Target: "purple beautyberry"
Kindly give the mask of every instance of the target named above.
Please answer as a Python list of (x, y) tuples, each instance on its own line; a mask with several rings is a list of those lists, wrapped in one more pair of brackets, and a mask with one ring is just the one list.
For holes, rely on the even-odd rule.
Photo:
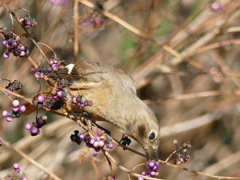
[(86, 136), (84, 134), (80, 134), (79, 136), (80, 140), (85, 140)]
[(41, 96), (37, 96), (39, 97), (37, 98), (39, 103), (40, 103), (44, 102), (44, 98), (45, 100), (44, 96), (40, 95)]
[(109, 150), (110, 149), (113, 149), (114, 147), (114, 145), (111, 141), (108, 145)]
[(83, 21), (82, 24), (84, 27), (88, 26), (88, 23), (85, 21)]
[(5, 39), (3, 39), (2, 43), (5, 47), (6, 46), (8, 45), (8, 41)]
[(26, 110), (26, 106), (24, 105), (23, 104), (20, 108), (21, 113), (22, 112), (25, 112)]
[(3, 118), (4, 117), (7, 117), (8, 115), (8, 111), (6, 110), (5, 109), (2, 113)]
[(90, 139), (89, 142), (92, 146), (93, 145), (95, 141), (94, 139)]
[(33, 126), (29, 123), (28, 122), (25, 126), (25, 129), (29, 131), (32, 127)]
[(154, 167), (155, 163), (152, 161), (151, 160), (148, 164), (149, 167), (152, 168)]
[(4, 59), (8, 59), (9, 58), (9, 54), (10, 53), (7, 52), (3, 53), (3, 57)]
[(63, 96), (63, 92), (60, 90), (58, 91), (57, 92), (57, 97), (60, 98)]
[(19, 107), (20, 102), (18, 101), (20, 100), (13, 100), (12, 102), (12, 106), (15, 107)]
[(97, 156), (98, 154), (98, 152), (94, 150), (93, 150), (92, 154), (94, 155), (92, 156)]
[(156, 172), (154, 171), (152, 171), (149, 173), (150, 177), (154, 177), (156, 174)]
[(105, 144), (104, 141), (101, 140), (97, 142), (100, 144), (98, 145), (100, 148), (104, 147)]
[(13, 166), (13, 167), (15, 170), (20, 168), (20, 167), (18, 163), (14, 163)]
[(8, 116), (7, 115), (6, 120), (8, 122), (10, 122), (14, 119), (12, 117)]
[(21, 180), (27, 180), (29, 179), (25, 176), (23, 176)]
[(23, 58), (26, 54), (26, 52), (24, 51), (20, 51), (19, 56), (19, 57)]
[(72, 103), (75, 104), (77, 103), (77, 97), (74, 96), (71, 100)]

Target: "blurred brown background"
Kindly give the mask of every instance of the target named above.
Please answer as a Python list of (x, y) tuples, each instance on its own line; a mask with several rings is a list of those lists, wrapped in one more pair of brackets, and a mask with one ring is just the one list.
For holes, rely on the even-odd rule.
[[(178, 140), (180, 146), (186, 141), (190, 141), (193, 145), (189, 152), (191, 158), (190, 162), (181, 166), (207, 173), (228, 176), (240, 176), (240, 128), (239, 111), (240, 65), (239, 60), (240, 2), (236, 0), (221, 0), (217, 1), (201, 0), (108, 0), (102, 2), (105, 10), (115, 14), (129, 24), (150, 35), (150, 38), (143, 38), (122, 26), (117, 22), (105, 17), (106, 21), (99, 28), (94, 28), (89, 24), (86, 28), (82, 24), (84, 13), (90, 9), (79, 2), (78, 39), (78, 60), (87, 60), (110, 64), (123, 69), (134, 78), (137, 84), (139, 96), (153, 109), (157, 116), (161, 125), (162, 140), (159, 151), (161, 159), (166, 159), (170, 153), (174, 151), (173, 139)], [(74, 129), (82, 130), (76, 123), (49, 113), (42, 111), (38, 114), (46, 114), (48, 118), (48, 125), (42, 128), (39, 136), (31, 137), (24, 128), (25, 123), (34, 121), (36, 114), (26, 115), (7, 124), (4, 118), (0, 118), (0, 136), (7, 140), (63, 179), (70, 180), (83, 180), (97, 179), (90, 158), (95, 160), (101, 179), (107, 179), (111, 174), (106, 160), (101, 153), (96, 157), (92, 158), (92, 149), (88, 150), (83, 143), (79, 146), (72, 143), (69, 138)], [(26, 15), (25, 11), (15, 9), (19, 7), (29, 10), (32, 18), (37, 18), (38, 26), (32, 30), (35, 41), (44, 43), (51, 47), (60, 59), (65, 59), (67, 63), (74, 62), (74, 0), (69, 0), (65, 6), (53, 4), (46, 0), (36, 1), (18, 0), (6, 1), (19, 17)], [(20, 93), (28, 98), (32, 98), (39, 91), (39, 84), (29, 71), (31, 64), (25, 59), (16, 58), (11, 55), (7, 61), (0, 57), (0, 78), (22, 81), (23, 88)], [(30, 179), (49, 179), (42, 171), (35, 167), (7, 148), (3, 147), (0, 151), (0, 178), (9, 173), (14, 162), (19, 162), (21, 169)], [(137, 165), (147, 160), (128, 151), (124, 151), (119, 146), (113, 150), (109, 151), (117, 161), (129, 169), (133, 169)], [(172, 180), (193, 179), (209, 179), (203, 176), (199, 176), (160, 164), (159, 178)], [(22, 42), (30, 48), (30, 56), (38, 64), (45, 61), (29, 39), (21, 37)], [(12, 25), (10, 17), (3, 5), (0, 9), (0, 27), (11, 29)], [(2, 92), (0, 98), (0, 110), (11, 109), (11, 100)], [(128, 175), (113, 164), (113, 169), (118, 180), (128, 179)], [(104, 123), (104, 127), (111, 130), (113, 137), (120, 139), (121, 135), (116, 128)], [(24, 32), (15, 21), (13, 33), (20, 35)], [(54, 54), (46, 46), (40, 45), (49, 58)], [(47, 83), (40, 79), (43, 92), (48, 89)], [(130, 147), (142, 151), (141, 146), (133, 142)], [(8, 83), (1, 80), (1, 86), (5, 87)], [(0, 49), (1, 54), (6, 50), (1, 44)], [(139, 167), (135, 171), (140, 173), (143, 168)]]

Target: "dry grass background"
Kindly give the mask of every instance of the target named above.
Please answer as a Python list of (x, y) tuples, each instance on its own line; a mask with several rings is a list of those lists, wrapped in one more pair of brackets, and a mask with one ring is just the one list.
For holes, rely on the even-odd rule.
[[(90, 26), (84, 27), (79, 24), (78, 29), (78, 60), (83, 59), (110, 64), (122, 68), (134, 78), (137, 84), (139, 96), (154, 110), (162, 127), (161, 132), (162, 137), (159, 151), (161, 159), (166, 159), (169, 154), (174, 151), (173, 139), (178, 140), (179, 144), (189, 140), (193, 145), (190, 151), (191, 159), (189, 163), (182, 166), (212, 174), (240, 177), (240, 128), (239, 111), (240, 65), (239, 61), (240, 1), (236, 0), (220, 0), (215, 2), (222, 4), (222, 11), (214, 12), (208, 7), (215, 1), (205, 0), (170, 0), (166, 1), (152, 0), (108, 0), (103, 3), (105, 10), (112, 13), (101, 28), (95, 29)], [(45, 112), (41, 113), (48, 116), (48, 125), (42, 128), (40, 136), (32, 137), (24, 129), (24, 123), (34, 121), (35, 114), (24, 116), (8, 124), (2, 117), (0, 121), (0, 136), (62, 178), (68, 180), (97, 179), (91, 163), (92, 153), (83, 144), (79, 146), (71, 143), (69, 136), (76, 129), (82, 130), (77, 124), (67, 119)], [(74, 56), (74, 1), (70, 0), (66, 6), (59, 6), (51, 4), (48, 0), (35, 1), (21, 0), (8, 1), (9, 8), (21, 7), (27, 9), (38, 22), (38, 26), (33, 31), (33, 36), (38, 41), (46, 44), (53, 48), (60, 58), (65, 59), (67, 63), (73, 62)], [(29, 71), (31, 64), (26, 60), (11, 56), (8, 60), (0, 59), (0, 77), (12, 80), (16, 79), (21, 81), (24, 86), (20, 93), (29, 98), (33, 97), (39, 91), (39, 84)], [(42, 171), (28, 162), (10, 149), (3, 147), (0, 151), (0, 177), (3, 177), (10, 172), (13, 162), (19, 162), (21, 169), (30, 179), (49, 179)], [(160, 164), (159, 178), (172, 180), (193, 179), (199, 180), (208, 178)], [(116, 160), (129, 169), (134, 168), (137, 164), (147, 161), (143, 158), (119, 147), (109, 151)], [(112, 174), (103, 155), (99, 153), (98, 157), (93, 158), (99, 171), (101, 179), (105, 179)], [(44, 59), (29, 39), (21, 38), (23, 42), (30, 48), (30, 56), (38, 63)], [(11, 20), (9, 15), (4, 7), (0, 7), (0, 27), (11, 28)], [(128, 29), (119, 24), (118, 20), (112, 20), (112, 14), (116, 15), (132, 26), (149, 35), (147, 38), (139, 36), (135, 30)], [(0, 110), (11, 109), (11, 101), (1, 92), (0, 99)], [(113, 168), (117, 179), (128, 179), (128, 175), (113, 164)], [(120, 139), (121, 135), (116, 128), (104, 123), (103, 126), (111, 130), (114, 137)], [(14, 23), (14, 32), (20, 35), (23, 31), (19, 25)], [(40, 46), (49, 58), (53, 55), (46, 46)], [(143, 151), (136, 142), (130, 146), (136, 150)], [(79, 18), (85, 5), (79, 2)], [(42, 80), (42, 91), (47, 90), (47, 84)], [(18, 16), (24, 15), (25, 11), (16, 11)], [(2, 87), (7, 85), (5, 81), (0, 81)], [(0, 46), (1, 53), (5, 51), (4, 46)], [(137, 168), (136, 172), (141, 172), (141, 168)]]

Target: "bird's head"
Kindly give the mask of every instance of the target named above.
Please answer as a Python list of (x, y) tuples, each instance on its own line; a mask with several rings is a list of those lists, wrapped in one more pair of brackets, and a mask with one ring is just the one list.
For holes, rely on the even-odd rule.
[(146, 154), (147, 158), (148, 159), (149, 159), (149, 155), (148, 152), (149, 146), (154, 151), (155, 155), (155, 159), (159, 160), (158, 154), (158, 150), (160, 139), (160, 128), (159, 123), (154, 113), (147, 107), (146, 106), (145, 110), (141, 111), (140, 115), (136, 121), (132, 122), (130, 130), (129, 136), (136, 140), (139, 144), (141, 144)]

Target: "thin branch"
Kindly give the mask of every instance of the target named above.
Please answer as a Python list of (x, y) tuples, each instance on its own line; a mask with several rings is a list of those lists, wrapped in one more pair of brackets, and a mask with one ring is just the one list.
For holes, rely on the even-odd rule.
[(30, 157), (22, 151), (17, 148), (13, 146), (8, 142), (2, 139), (3, 146), (4, 144), (7, 148), (11, 149), (21, 156), (25, 159), (30, 163), (32, 164), (44, 172), (48, 175), (55, 180), (61, 180), (61, 178), (60, 178), (56, 175), (50, 171), (42, 165)]
[(78, 41), (78, 23), (79, 15), (78, 13), (79, 9), (78, 11), (79, 7), (78, 9), (79, 5), (79, 1), (77, 0), (75, 0), (74, 3), (74, 62), (78, 61), (77, 60), (79, 48)]
[[(109, 11), (104, 10), (103, 9), (102, 14), (110, 19), (111, 19), (116, 22), (118, 23), (127, 29), (144, 38), (148, 39), (150, 37), (149, 35), (134, 27), (117, 16), (109, 12)], [(96, 8), (95, 4), (87, 0), (79, 0), (79, 2), (89, 7), (94, 9), (95, 8)]]

